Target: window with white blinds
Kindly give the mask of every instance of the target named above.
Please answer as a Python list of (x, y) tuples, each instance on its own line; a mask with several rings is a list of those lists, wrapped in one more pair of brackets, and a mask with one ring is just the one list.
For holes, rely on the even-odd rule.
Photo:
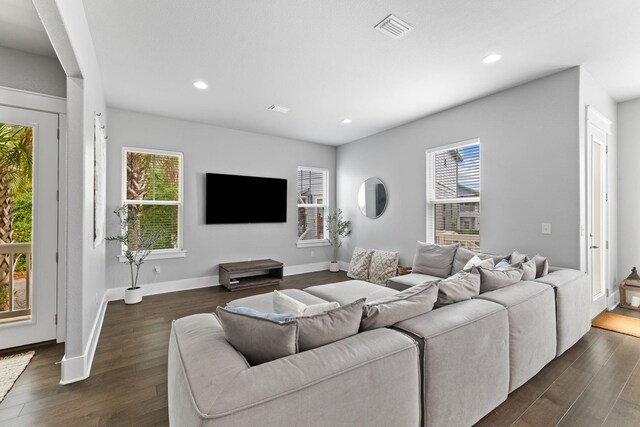
[(123, 201), (131, 214), (135, 214), (144, 232), (153, 233), (160, 230), (160, 238), (154, 249), (154, 252), (165, 250), (182, 250), (182, 206), (183, 202), (182, 185), (182, 153), (178, 153), (144, 149), (130, 148), (123, 148)]
[(431, 243), (444, 244), (459, 243), (470, 250), (480, 250), (480, 143), (479, 139), (475, 139), (427, 151), (426, 165), (427, 201), (427, 241)]
[(297, 173), (297, 196), (298, 218), (298, 239), (299, 245), (310, 244), (321, 242), (326, 242), (325, 231), (325, 219), (329, 209), (328, 203), (329, 199), (328, 188), (328, 170), (315, 168), (299, 167)]

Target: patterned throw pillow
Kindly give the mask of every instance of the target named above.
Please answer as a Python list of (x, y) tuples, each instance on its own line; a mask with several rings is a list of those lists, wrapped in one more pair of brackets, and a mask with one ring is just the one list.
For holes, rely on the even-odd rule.
[(347, 275), (349, 277), (353, 279), (367, 281), (369, 278), (369, 271), (371, 259), (373, 254), (373, 250), (356, 247), (354, 250)]
[(396, 272), (398, 264), (398, 252), (374, 250), (371, 259), (369, 270), (369, 276), (368, 281), (374, 283), (384, 286), (386, 285), (388, 279), (396, 275)]

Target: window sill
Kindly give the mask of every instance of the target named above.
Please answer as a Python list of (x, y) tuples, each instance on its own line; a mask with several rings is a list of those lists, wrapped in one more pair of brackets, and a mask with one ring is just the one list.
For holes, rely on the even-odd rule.
[(297, 241), (296, 244), (297, 248), (317, 247), (322, 246), (329, 246), (331, 245), (328, 240), (324, 239), (322, 240), (307, 240)]
[[(171, 259), (178, 258), (182, 258), (186, 257), (187, 251), (185, 250), (165, 250), (161, 251), (153, 252), (147, 256), (146, 260)], [(127, 263), (128, 261), (125, 255), (117, 255), (118, 262), (123, 263)]]

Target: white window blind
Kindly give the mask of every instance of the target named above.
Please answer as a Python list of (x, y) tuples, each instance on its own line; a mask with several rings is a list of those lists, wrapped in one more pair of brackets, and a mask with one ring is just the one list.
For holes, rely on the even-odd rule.
[(443, 244), (459, 243), (469, 249), (480, 250), (480, 141), (475, 139), (433, 150), (427, 151), (427, 210), (426, 214), (427, 222), (427, 242)]
[(298, 241), (316, 241), (325, 240), (325, 220), (328, 209), (328, 170), (315, 168), (299, 167), (297, 173), (297, 195), (298, 217)]
[(132, 148), (123, 148), (123, 201), (128, 207), (129, 211), (137, 214), (142, 227), (148, 232), (161, 231), (161, 238), (155, 246), (155, 251), (182, 249), (182, 207), (183, 203), (182, 186), (182, 153), (178, 153)]

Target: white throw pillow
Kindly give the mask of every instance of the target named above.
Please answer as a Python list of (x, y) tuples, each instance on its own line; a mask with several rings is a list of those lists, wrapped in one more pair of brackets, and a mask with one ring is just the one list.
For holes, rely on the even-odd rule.
[(475, 255), (466, 263), (463, 269), (464, 270), (469, 270), (474, 267), (481, 266), (485, 268), (490, 268), (494, 267), (494, 260), (491, 258), (484, 260), (483, 260), (477, 255)]
[(335, 302), (328, 302), (310, 305), (307, 305), (281, 292), (274, 290), (273, 295), (273, 301), (274, 311), (277, 313), (286, 313), (288, 312), (296, 314), (298, 316), (312, 316), (317, 314), (321, 314), (327, 311), (340, 307), (339, 303)]

